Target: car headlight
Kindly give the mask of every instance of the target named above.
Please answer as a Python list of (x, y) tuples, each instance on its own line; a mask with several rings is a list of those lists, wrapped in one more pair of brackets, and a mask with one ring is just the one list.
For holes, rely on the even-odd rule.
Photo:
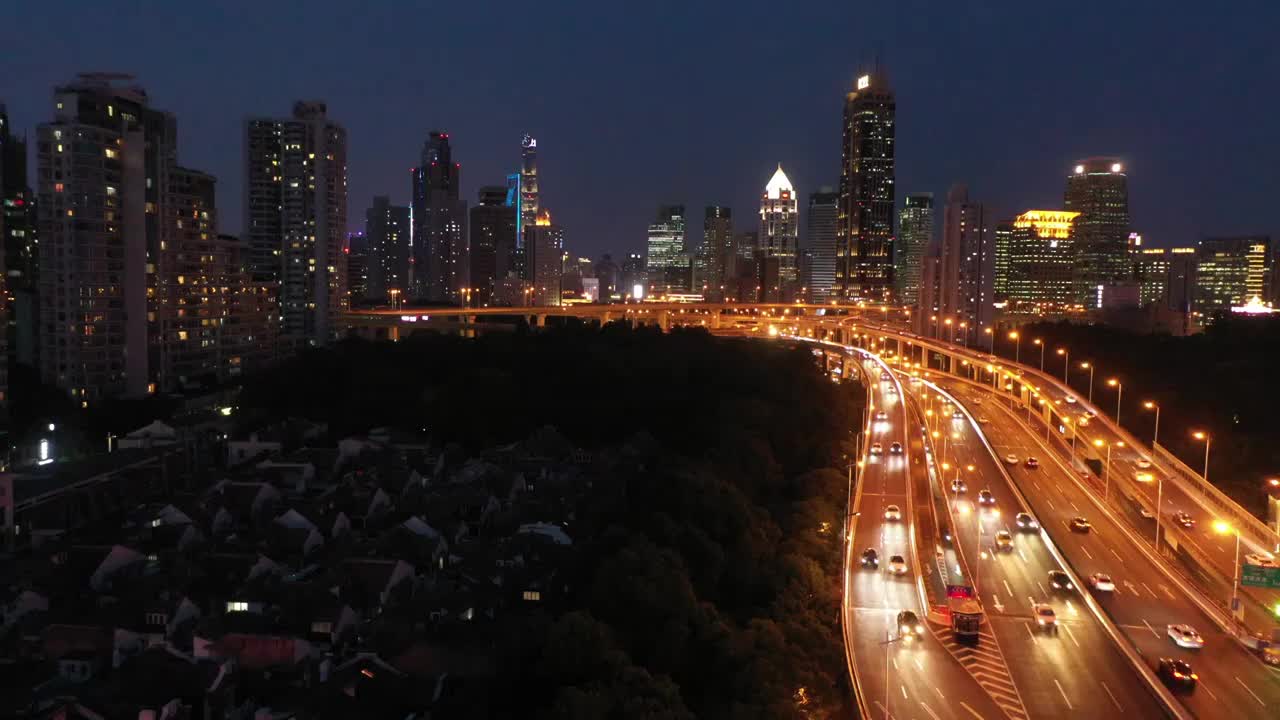
[(1043, 618), (1039, 618), (1038, 621), (1038, 622), (1040, 625), (1044, 625), (1045, 624), (1045, 620)]
[(900, 629), (901, 633), (905, 635), (905, 634), (909, 634), (910, 630), (909, 626), (903, 625)]
[(917, 625), (915, 629), (917, 633), (923, 633), (924, 629), (922, 625)]

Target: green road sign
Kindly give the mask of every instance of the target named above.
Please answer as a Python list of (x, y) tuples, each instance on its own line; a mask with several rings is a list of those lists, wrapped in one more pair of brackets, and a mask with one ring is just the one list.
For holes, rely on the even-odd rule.
[(1280, 567), (1269, 567), (1245, 564), (1242, 568), (1240, 583), (1245, 586), (1280, 589)]

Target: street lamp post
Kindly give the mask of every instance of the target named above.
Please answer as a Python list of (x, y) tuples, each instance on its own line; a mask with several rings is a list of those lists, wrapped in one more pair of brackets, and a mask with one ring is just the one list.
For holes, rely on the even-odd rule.
[(1015, 362), (1016, 364), (1020, 363), (1020, 334), (1016, 331), (1009, 332), (1009, 339), (1014, 340), (1015, 342)]
[(1094, 369), (1093, 364), (1089, 362), (1082, 362), (1079, 368), (1089, 370), (1088, 400), (1091, 405), (1093, 401), (1092, 398), (1093, 387)]
[(1094, 446), (1098, 448), (1105, 446), (1107, 450), (1103, 476), (1104, 482), (1104, 501), (1109, 501), (1109, 471), (1111, 459), (1111, 450), (1113, 446), (1124, 447), (1124, 443), (1121, 441), (1114, 443), (1105, 442), (1099, 438), (1093, 441)]
[(1123, 385), (1117, 379), (1112, 378), (1107, 381), (1108, 386), (1117, 388), (1116, 422), (1118, 427), (1120, 424), (1121, 401)]
[(984, 332), (990, 336), (990, 345), (989, 354), (994, 355), (994, 330), (990, 327), (984, 328)]
[(1069, 369), (1069, 351), (1065, 348), (1059, 348), (1056, 353), (1064, 357), (1064, 385), (1069, 385), (1068, 373)]
[(1157, 500), (1155, 511), (1155, 521), (1156, 523), (1154, 540), (1157, 553), (1159, 552), (1159, 544), (1162, 503), (1163, 475), (1159, 473), (1155, 473), (1157, 480), (1158, 487)]
[(946, 318), (944, 322), (950, 334), (950, 338), (949, 342), (954, 345), (954, 331), (953, 322), (952, 318)]
[(1040, 369), (1042, 373), (1044, 372), (1045, 356), (1045, 345), (1040, 338), (1035, 338), (1032, 343), (1040, 347)]
[(1220, 534), (1234, 533), (1236, 538), (1234, 559), (1233, 566), (1233, 577), (1232, 592), (1228, 606), (1232, 615), (1233, 624), (1237, 621), (1236, 614), (1236, 604), (1238, 596), (1239, 577), (1240, 569), (1240, 544), (1241, 535), (1238, 529), (1234, 528), (1229, 524), (1223, 521), (1216, 521), (1214, 524), (1214, 530)]
[(1205, 442), (1205, 452), (1203, 478), (1206, 483), (1208, 482), (1209, 456), (1211, 441), (1211, 437), (1207, 432), (1201, 431), (1195, 431), (1192, 436), (1196, 439)]
[(1144, 401), (1144, 407), (1149, 410), (1154, 410), (1155, 414), (1155, 421), (1153, 435), (1153, 449), (1158, 443), (1158, 434), (1160, 415), (1160, 408), (1159, 404), (1153, 401)]

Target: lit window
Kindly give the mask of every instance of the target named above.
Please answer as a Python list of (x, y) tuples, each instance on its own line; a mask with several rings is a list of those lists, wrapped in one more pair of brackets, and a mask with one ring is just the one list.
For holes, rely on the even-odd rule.
[(522, 592), (522, 599), (526, 601), (532, 601), (536, 602), (541, 600), (541, 595), (540, 591), (534, 590), (527, 590)]
[(116, 159), (118, 156), (118, 152), (114, 149), (110, 148), (106, 148), (104, 151), (106, 157), (110, 159)]
[(244, 612), (248, 611), (248, 603), (243, 601), (230, 601), (226, 603), (226, 608), (227, 612)]
[(106, 194), (109, 196), (115, 196), (117, 193), (117, 189), (112, 186), (106, 186)]
[(54, 188), (54, 192), (60, 193), (64, 191), (64, 183), (55, 183)]
[(184, 330), (178, 331), (178, 339), (184, 341), (188, 339), (188, 332)]

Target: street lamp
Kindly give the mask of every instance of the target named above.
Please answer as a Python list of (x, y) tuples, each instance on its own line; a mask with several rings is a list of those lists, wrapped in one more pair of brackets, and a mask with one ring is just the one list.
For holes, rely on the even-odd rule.
[(1094, 371), (1094, 366), (1089, 362), (1080, 362), (1080, 368), (1089, 370), (1088, 402), (1092, 404), (1093, 381)]
[(959, 324), (959, 328), (961, 331), (961, 344), (967, 348), (967, 322), (962, 322)]
[(1159, 404), (1153, 401), (1145, 401), (1143, 405), (1147, 410), (1154, 410), (1155, 414), (1155, 420), (1153, 436), (1153, 449), (1158, 443), (1158, 433), (1160, 414), (1160, 408)]
[(1010, 331), (1008, 338), (1015, 341), (1015, 363), (1020, 363), (1020, 334), (1016, 331)]
[(1112, 378), (1107, 381), (1108, 386), (1117, 388), (1117, 398), (1116, 421), (1118, 427), (1120, 424), (1121, 401), (1122, 393), (1122, 384), (1116, 378)]
[(954, 337), (953, 320), (950, 318), (945, 318), (944, 323), (947, 327), (951, 335), (950, 342), (954, 345)]
[(1232, 593), (1229, 605), (1234, 624), (1236, 620), (1236, 607), (1238, 592), (1240, 565), (1240, 542), (1241, 536), (1239, 530), (1232, 527), (1228, 522), (1218, 520), (1213, 523), (1214, 531), (1220, 534), (1229, 534), (1234, 533), (1236, 538), (1235, 549), (1235, 557), (1233, 565), (1233, 578)]
[(1207, 484), (1208, 480), (1209, 456), (1211, 441), (1211, 437), (1206, 431), (1193, 431), (1192, 436), (1197, 440), (1202, 440), (1205, 444), (1205, 453), (1203, 479)]
[(1042, 373), (1044, 372), (1045, 354), (1045, 345), (1040, 338), (1035, 338), (1032, 343), (1040, 347), (1040, 369)]
[(1103, 476), (1104, 482), (1104, 501), (1109, 500), (1109, 470), (1111, 459), (1111, 449), (1113, 446), (1118, 447), (1124, 447), (1123, 441), (1118, 441), (1114, 443), (1109, 443), (1099, 439), (1095, 439), (1092, 444), (1097, 448), (1101, 448), (1105, 446), (1107, 450)]
[(994, 356), (994, 330), (990, 327), (984, 328), (984, 332), (990, 336), (990, 348), (989, 353)]

